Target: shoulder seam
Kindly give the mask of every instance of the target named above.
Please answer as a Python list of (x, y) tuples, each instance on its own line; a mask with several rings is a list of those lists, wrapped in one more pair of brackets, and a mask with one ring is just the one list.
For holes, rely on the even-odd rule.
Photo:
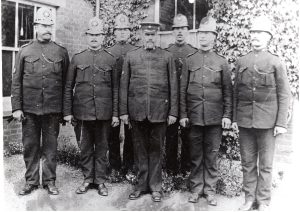
[(136, 47), (132, 49), (127, 52), (127, 53), (132, 52), (141, 48), (143, 46), (134, 46)]
[(279, 57), (279, 55), (274, 53), (269, 50), (268, 51), (269, 53), (277, 57)]
[(103, 50), (108, 53), (110, 55), (115, 58), (116, 56), (112, 53), (106, 49)]
[(226, 59), (226, 57), (217, 52), (216, 53), (217, 55), (225, 59)]
[(187, 58), (193, 55), (199, 51), (195, 51), (195, 52), (189, 54), (185, 57)]
[(62, 48), (67, 49), (65, 47), (60, 44), (56, 43), (58, 42), (53, 41), (53, 43)]
[(33, 43), (33, 41), (29, 41), (31, 42), (25, 44), (20, 47), (21, 48), (23, 48)]
[(88, 49), (83, 49), (85, 50), (82, 50), (74, 54), (75, 55), (79, 54), (87, 50)]

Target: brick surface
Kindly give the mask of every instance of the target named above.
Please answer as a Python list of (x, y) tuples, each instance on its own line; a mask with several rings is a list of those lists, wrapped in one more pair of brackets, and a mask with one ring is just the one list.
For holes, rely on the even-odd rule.
[(89, 19), (93, 17), (94, 13), (92, 5), (86, 1), (82, 0), (67, 0), (66, 3), (67, 6), (58, 8), (57, 12), (56, 21), (56, 41), (68, 49), (69, 55), (71, 57), (76, 53), (86, 48), (87, 47), (84, 35), (85, 30), (86, 31)]

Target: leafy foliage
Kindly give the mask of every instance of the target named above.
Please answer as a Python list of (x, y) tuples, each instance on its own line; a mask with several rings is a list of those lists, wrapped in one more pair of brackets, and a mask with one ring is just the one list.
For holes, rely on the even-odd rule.
[(15, 141), (12, 141), (8, 143), (8, 148), (4, 150), (4, 157), (8, 157), (12, 155), (18, 154), (22, 154), (24, 149), (23, 146), (23, 144), (19, 142)]
[(77, 169), (80, 165), (80, 150), (77, 145), (74, 145), (70, 140), (70, 138), (64, 136), (60, 136), (58, 139), (57, 162), (61, 163), (76, 167)]
[[(151, 0), (100, 0), (100, 17), (104, 23), (104, 29), (107, 34), (105, 44), (105, 46), (111, 46), (115, 43), (114, 28), (114, 20), (116, 16), (120, 14), (124, 14), (129, 17), (130, 22), (132, 27), (131, 34), (129, 41), (131, 44), (135, 44), (140, 38), (140, 37), (136, 31), (140, 28), (140, 24), (143, 19), (147, 17), (146, 9), (150, 6)], [(95, 0), (87, 0), (90, 1), (95, 7)]]
[(220, 148), (219, 153), (220, 157), (238, 161), (241, 159), (240, 152), (240, 148), (238, 140), (238, 133), (232, 130), (224, 130), (223, 132), (222, 141), (220, 145)]
[(249, 30), (251, 26), (251, 22), (252, 18), (261, 15), (267, 15), (273, 23), (273, 38), (270, 43), (269, 50), (274, 53), (280, 56), (286, 65), (289, 79), (291, 86), (292, 94), (299, 98), (299, 62), (298, 58), (299, 52), (299, 4), (297, 0), (291, 0), (287, 1), (283, 0), (230, 0), (209, 0), (210, 8), (209, 14), (216, 18), (218, 23), (218, 36), (216, 46), (217, 51), (221, 54), (227, 57), (228, 60), (232, 67), (237, 58), (249, 52), (251, 47), (249, 40)]
[(240, 195), (242, 190), (242, 173), (240, 161), (236, 161), (224, 158), (219, 158), (217, 164), (218, 162), (218, 172), (219, 172), (217, 184), (216, 192), (223, 195), (231, 197)]

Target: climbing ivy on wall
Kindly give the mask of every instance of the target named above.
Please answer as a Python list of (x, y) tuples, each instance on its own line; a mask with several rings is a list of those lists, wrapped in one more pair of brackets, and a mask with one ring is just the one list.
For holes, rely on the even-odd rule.
[(232, 67), (237, 58), (249, 52), (251, 47), (249, 41), (249, 31), (253, 17), (261, 15), (267, 15), (273, 23), (273, 34), (274, 36), (270, 44), (269, 50), (274, 53), (280, 56), (280, 57), (286, 65), (293, 95), (299, 98), (299, 26), (299, 6), (297, 0), (208, 0), (211, 9), (208, 13), (218, 20), (218, 37), (216, 47), (218, 52), (227, 57), (232, 66)]
[[(115, 43), (115, 39), (113, 31), (114, 29), (114, 20), (117, 15), (121, 13), (129, 17), (129, 20), (132, 25), (132, 29), (130, 38), (129, 43), (135, 44), (140, 38), (137, 32), (143, 19), (147, 17), (147, 8), (149, 8), (151, 0), (100, 0), (100, 9), (99, 13), (100, 17), (104, 22), (104, 29), (107, 33), (105, 44), (105, 46), (110, 46)], [(95, 8), (96, 6), (95, 0), (88, 0)]]

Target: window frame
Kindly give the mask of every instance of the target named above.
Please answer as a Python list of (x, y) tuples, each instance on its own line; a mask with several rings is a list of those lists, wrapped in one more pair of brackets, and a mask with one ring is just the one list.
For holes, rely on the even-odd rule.
[[(155, 11), (155, 16), (154, 18), (155, 22), (160, 23), (160, 0), (155, 0), (155, 5), (154, 3)], [(193, 7), (193, 25), (192, 29), (189, 30), (189, 32), (197, 32), (196, 25), (196, 2), (198, 1), (194, 0)], [(169, 34), (173, 31), (171, 30), (169, 31), (160, 31), (159, 34)], [(175, 6), (175, 17), (177, 14), (177, 2), (178, 4), (177, 0), (174, 0)]]

